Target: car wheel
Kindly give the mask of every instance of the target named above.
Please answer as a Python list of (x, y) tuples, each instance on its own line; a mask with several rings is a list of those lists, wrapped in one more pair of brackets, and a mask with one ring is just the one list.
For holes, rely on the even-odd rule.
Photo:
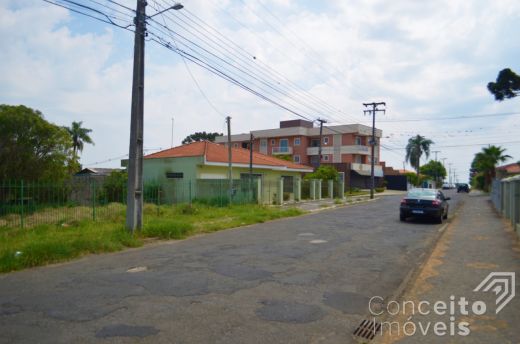
[(400, 221), (404, 221), (402, 222), (406, 221), (406, 216), (402, 214), (400, 216)]
[(448, 212), (446, 212), (443, 217), (444, 219), (448, 219)]
[(435, 223), (442, 224), (443, 220), (443, 214), (440, 214), (439, 216), (435, 218)]

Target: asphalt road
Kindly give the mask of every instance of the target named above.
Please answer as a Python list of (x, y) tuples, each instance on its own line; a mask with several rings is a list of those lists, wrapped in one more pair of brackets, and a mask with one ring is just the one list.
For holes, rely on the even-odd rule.
[[(138, 342), (181, 343), (260, 343), (354, 342), (352, 332), (368, 313), (367, 300), (373, 296), (391, 296), (435, 236), (441, 225), (423, 222), (398, 222), (399, 196), (387, 196), (373, 202), (196, 237), (182, 241), (164, 243), (113, 254), (93, 255), (73, 262), (0, 275), (0, 343)], [(461, 196), (455, 195), (450, 205), (453, 209)]]

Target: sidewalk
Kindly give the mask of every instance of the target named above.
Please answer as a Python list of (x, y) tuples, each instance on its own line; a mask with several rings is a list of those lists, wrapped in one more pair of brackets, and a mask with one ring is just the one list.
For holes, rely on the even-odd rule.
[[(430, 257), (400, 300), (400, 313), (385, 320), (389, 322), (399, 322), (400, 331), (393, 327), (391, 336), (386, 323), (385, 335), (376, 337), (374, 343), (520, 343), (520, 267), (520, 247), (509, 224), (496, 214), (487, 196), (475, 194), (464, 197), (464, 202), (453, 222), (448, 225)], [(497, 314), (497, 297), (493, 291), (497, 284), (489, 292), (473, 291), (491, 272), (516, 272), (516, 296)], [(476, 301), (484, 301), (487, 310), (481, 315), (476, 314), (471, 310)], [(422, 300), (430, 303), (430, 315), (420, 315), (417, 306)], [(448, 305), (448, 309), (443, 316), (434, 311), (434, 304), (440, 300)], [(468, 314), (462, 311), (458, 303), (462, 296), (468, 301)], [(459, 326), (465, 326), (466, 322), (469, 334), (462, 336)], [(454, 311), (450, 312), (450, 296), (454, 296)], [(434, 326), (440, 322), (444, 325), (438, 325), (438, 333), (434, 333)], [(404, 300), (412, 302), (402, 307)], [(403, 325), (407, 323), (406, 327), (407, 335), (403, 331)], [(423, 304), (423, 314), (427, 307)], [(415, 306), (415, 314), (411, 311)]]

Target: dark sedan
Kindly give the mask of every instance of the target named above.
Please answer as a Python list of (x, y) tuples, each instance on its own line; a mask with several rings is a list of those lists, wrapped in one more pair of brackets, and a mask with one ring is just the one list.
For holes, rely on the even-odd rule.
[(443, 219), (447, 219), (449, 208), (448, 200), (451, 198), (445, 196), (442, 191), (434, 189), (425, 189), (417, 188), (409, 191), (405, 198), (402, 199), (400, 207), (400, 220), (405, 222), (408, 217), (417, 217), (430, 218), (434, 220), (438, 223), (442, 223)]

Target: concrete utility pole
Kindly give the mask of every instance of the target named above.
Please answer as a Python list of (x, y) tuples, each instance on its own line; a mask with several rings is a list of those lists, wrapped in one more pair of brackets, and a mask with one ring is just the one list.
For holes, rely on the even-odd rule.
[(250, 133), (249, 150), (250, 155), (249, 158), (249, 183), (250, 191), (252, 191), (253, 170), (253, 143), (254, 137), (252, 133)]
[(232, 171), (232, 156), (231, 135), (231, 117), (227, 115), (226, 120), (227, 124), (228, 142), (228, 170), (229, 188), (228, 193), (230, 202), (231, 204), (232, 192), (233, 188)]
[[(435, 173), (435, 187), (438, 188), (437, 184), (438, 178), (438, 173), (436, 168)], [(433, 151), (431, 152), (435, 154), (435, 159), (436, 163), (438, 161), (437, 158), (437, 154), (441, 152), (442, 151)]]
[(136, 229), (140, 230), (142, 226), (143, 190), (143, 133), (144, 111), (144, 74), (145, 52), (146, 19), (151, 18), (170, 9), (179, 10), (183, 8), (182, 4), (176, 3), (172, 6), (150, 16), (146, 16), (146, 8), (147, 4), (146, 0), (137, 0), (136, 11), (136, 15), (134, 19), (135, 28), (134, 49), (133, 79), (132, 88), (131, 122), (128, 166), (127, 203), (126, 223), (127, 229), (133, 233)]
[(451, 172), (451, 167), (452, 163), (448, 163), (449, 169), (448, 176), (450, 177), (448, 178), (449, 180), (450, 185), (452, 183)]
[(142, 226), (143, 186), (143, 178), (142, 174), (143, 162), (143, 147), (144, 93), (144, 56), (146, 25), (146, 0), (137, 0), (135, 23), (134, 60), (132, 94), (130, 139), (128, 167), (127, 202), (126, 227), (133, 233), (136, 229), (140, 230)]
[(364, 114), (372, 114), (372, 138), (370, 142), (371, 146), (371, 179), (370, 198), (372, 199), (374, 198), (375, 178), (374, 174), (375, 164), (375, 147), (376, 143), (375, 134), (375, 118), (377, 112), (383, 112), (383, 115), (386, 111), (386, 109), (378, 109), (377, 107), (381, 105), (386, 107), (386, 102), (374, 102), (370, 103), (363, 103), (364, 106), (367, 107), (371, 106), (373, 108), (370, 110), (364, 110)]
[(322, 141), (323, 127), (323, 123), (327, 123), (327, 121), (323, 119), (317, 119), (318, 122), (320, 122), (319, 139), (318, 159), (318, 169), (321, 165), (322, 153)]

